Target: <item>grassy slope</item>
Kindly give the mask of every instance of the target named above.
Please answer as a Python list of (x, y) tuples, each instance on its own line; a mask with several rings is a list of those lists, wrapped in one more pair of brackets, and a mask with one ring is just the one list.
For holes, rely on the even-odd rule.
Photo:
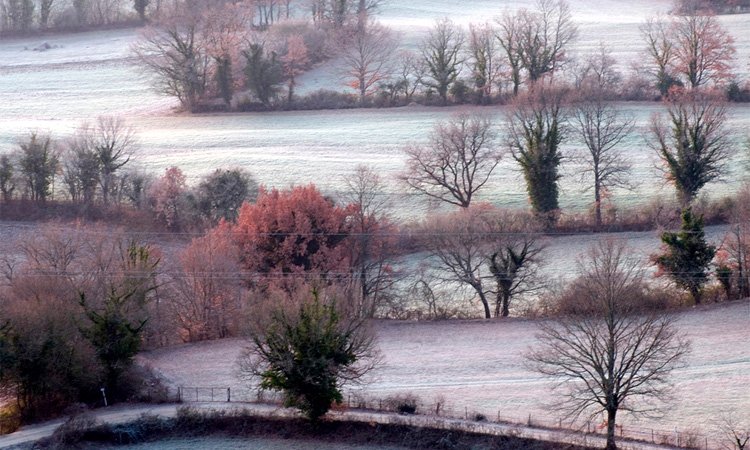
[[(465, 410), (482, 412), (491, 417), (497, 416), (524, 421), (530, 413), (536, 420), (557, 420), (544, 403), (549, 397), (548, 383), (524, 367), (523, 354), (535, 340), (536, 325), (534, 321), (512, 319), (504, 321), (460, 321), (425, 323), (385, 322), (377, 324), (378, 341), (385, 363), (364, 388), (364, 394), (376, 397), (408, 392), (418, 395), (426, 408), (439, 395), (444, 396), (450, 409), (462, 416)], [(747, 325), (750, 318), (750, 302), (705, 307), (681, 312), (679, 324), (682, 330), (692, 341), (693, 349), (686, 368), (678, 370), (674, 376), (676, 391), (675, 400), (665, 418), (645, 420), (636, 423), (631, 419), (626, 422), (637, 427), (670, 429), (674, 427), (709, 432), (715, 419), (723, 412), (736, 410), (738, 414), (747, 414), (750, 402), (750, 329)], [(245, 343), (240, 339), (229, 339), (161, 349), (141, 356), (140, 360), (153, 366), (175, 385), (196, 386), (242, 386), (236, 375), (235, 359)]]

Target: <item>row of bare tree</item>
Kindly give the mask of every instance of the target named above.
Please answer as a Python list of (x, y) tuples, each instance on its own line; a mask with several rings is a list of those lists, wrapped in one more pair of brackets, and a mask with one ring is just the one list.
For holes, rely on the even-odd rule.
[[(533, 212), (549, 227), (553, 226), (559, 214), (558, 194), (559, 190), (560, 166), (565, 159), (581, 163), (581, 175), (590, 183), (589, 188), (593, 193), (595, 224), (598, 229), (603, 223), (601, 208), (603, 199), (610, 196), (614, 188), (634, 189), (635, 185), (629, 175), (631, 164), (620, 145), (630, 137), (634, 127), (634, 120), (603, 98), (601, 91), (587, 91), (575, 96), (562, 89), (540, 85), (532, 91), (517, 97), (505, 117), (505, 142), (499, 142), (496, 126), (485, 116), (462, 114), (435, 126), (427, 144), (406, 147), (407, 166), (400, 179), (419, 194), (464, 208), (469, 207), (488, 182), (507, 150), (519, 165), (526, 182), (529, 199)], [(723, 102), (697, 90), (670, 97), (666, 104), (666, 115), (654, 116), (646, 139), (663, 163), (662, 170), (667, 180), (674, 184), (679, 201), (684, 206), (690, 204), (704, 186), (724, 175), (729, 157), (739, 152), (734, 145), (726, 125), (726, 110)], [(583, 155), (564, 155), (559, 146), (573, 137), (585, 147)]]
[(297, 19), (256, 23), (256, 17), (269, 15), (265, 8), (282, 8), (277, 3), (256, 8), (246, 2), (218, 3), (208, 7), (185, 3), (174, 13), (153, 21), (134, 50), (144, 66), (154, 73), (157, 90), (178, 98), (185, 109), (196, 109), (196, 104), (220, 96), (230, 108), (237, 88), (247, 92), (244, 102), (259, 101), (266, 109), (275, 103), (281, 83), (287, 82), (287, 106), (291, 104), (296, 76), (316, 61), (337, 56), (345, 83), (357, 92), (358, 104), (398, 105), (412, 102), (418, 96), (427, 103), (491, 103), (518, 96), (525, 85), (529, 90), (540, 81), (554, 79), (578, 89), (599, 91), (608, 98), (624, 97), (641, 99), (667, 96), (671, 89), (703, 87), (724, 88), (733, 80), (734, 41), (712, 14), (651, 18), (641, 27), (646, 53), (628, 81), (616, 67), (620, 64), (603, 44), (595, 52), (576, 61), (570, 48), (578, 33), (568, 5), (564, 0), (539, 0), (534, 9), (507, 10), (492, 22), (470, 25), (468, 33), (447, 18), (438, 21), (419, 45), (418, 53), (400, 52), (397, 33), (374, 20), (379, 1), (313, 2), (313, 26)]

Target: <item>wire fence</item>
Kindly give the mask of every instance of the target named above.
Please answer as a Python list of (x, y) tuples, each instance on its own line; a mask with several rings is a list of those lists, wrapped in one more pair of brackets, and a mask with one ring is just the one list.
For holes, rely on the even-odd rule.
[[(407, 394), (384, 397), (369, 397), (356, 393), (350, 393), (345, 396), (343, 403), (333, 409), (349, 409), (385, 413), (399, 413), (403, 415), (416, 415), (441, 419), (459, 419), (469, 422), (461, 427), (465, 431), (492, 434), (496, 434), (498, 429), (482, 425), (500, 424), (515, 427), (525, 427), (546, 430), (565, 432), (580, 436), (584, 442), (586, 436), (606, 437), (607, 427), (606, 422), (581, 421), (571, 422), (559, 418), (541, 417), (531, 415), (521, 416), (508, 415), (502, 409), (491, 415), (467, 406), (461, 407), (449, 406), (443, 401), (437, 400), (430, 404), (424, 404), (415, 397)], [(691, 430), (665, 429), (616, 425), (616, 436), (628, 440), (689, 449), (711, 449), (718, 448), (720, 444), (714, 437)], [(177, 388), (175, 401), (193, 403), (229, 402), (244, 403), (282, 404), (283, 400), (280, 394), (256, 389), (221, 387), (190, 387), (182, 386)], [(399, 423), (404, 423), (402, 418)]]

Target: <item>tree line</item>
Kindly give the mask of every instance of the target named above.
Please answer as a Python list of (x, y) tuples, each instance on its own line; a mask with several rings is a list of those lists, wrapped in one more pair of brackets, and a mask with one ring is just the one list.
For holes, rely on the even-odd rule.
[[(642, 58), (627, 77), (618, 67), (619, 62), (604, 44), (588, 55), (577, 57), (570, 52), (578, 33), (567, 2), (560, 0), (538, 0), (535, 7), (503, 12), (493, 21), (470, 25), (467, 31), (447, 18), (438, 20), (421, 41), (416, 52), (401, 50), (396, 32), (376, 21), (378, 2), (340, 2), (341, 10), (314, 6), (312, 18), (258, 22), (258, 11), (244, 2), (200, 7), (187, 3), (166, 18), (152, 21), (133, 50), (143, 66), (152, 72), (156, 90), (177, 98), (186, 110), (304, 108), (406, 105), (412, 102), (439, 105), (508, 103), (543, 80), (576, 90), (595, 88), (609, 99), (651, 100), (667, 97), (671, 89), (710, 87), (731, 100), (744, 100), (749, 94), (733, 73), (735, 51), (734, 40), (710, 12), (700, 11), (676, 16), (650, 18), (640, 27), (643, 40)], [(335, 57), (341, 77), (356, 95), (326, 89), (295, 100), (296, 77), (315, 63)]]

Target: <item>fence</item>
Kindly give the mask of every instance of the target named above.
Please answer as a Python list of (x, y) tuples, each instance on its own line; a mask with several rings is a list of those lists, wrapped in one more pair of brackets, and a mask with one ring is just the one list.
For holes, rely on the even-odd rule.
[[(438, 419), (461, 419), (472, 423), (463, 426), (464, 431), (478, 432), (492, 434), (490, 429), (482, 424), (500, 424), (512, 427), (528, 427), (544, 430), (566, 432), (580, 436), (585, 440), (586, 436), (606, 437), (606, 424), (588, 421), (573, 423), (559, 419), (553, 420), (540, 418), (529, 415), (524, 417), (504, 415), (501, 410), (492, 416), (487, 416), (485, 412), (466, 407), (462, 408), (447, 407), (443, 401), (427, 405), (420, 402), (414, 397), (417, 415), (430, 415)], [(640, 428), (618, 425), (616, 429), (618, 437), (634, 441), (694, 449), (711, 449), (720, 446), (712, 437), (692, 431), (668, 430), (652, 428)], [(242, 389), (226, 387), (178, 387), (177, 394), (178, 400), (182, 402), (224, 402), (282, 404), (282, 398), (278, 394), (250, 389)], [(384, 398), (369, 398), (355, 393), (351, 393), (344, 397), (343, 408), (377, 412), (399, 412), (399, 401), (406, 397), (393, 396)]]

